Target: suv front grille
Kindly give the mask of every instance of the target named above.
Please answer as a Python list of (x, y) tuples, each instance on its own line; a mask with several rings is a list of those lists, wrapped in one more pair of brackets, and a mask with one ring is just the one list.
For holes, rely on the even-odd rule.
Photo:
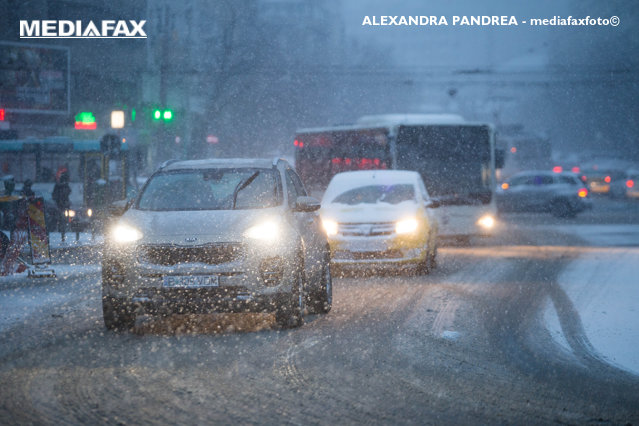
[(241, 245), (232, 243), (220, 243), (203, 246), (191, 247), (169, 246), (141, 246), (139, 249), (138, 260), (142, 263), (148, 263), (169, 266), (185, 263), (193, 263), (216, 264), (230, 262), (240, 257), (243, 252)]

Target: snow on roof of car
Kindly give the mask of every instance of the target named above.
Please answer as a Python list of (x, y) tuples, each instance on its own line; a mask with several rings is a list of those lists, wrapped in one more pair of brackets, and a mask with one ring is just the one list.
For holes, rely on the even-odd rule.
[(272, 168), (273, 164), (273, 160), (261, 159), (224, 158), (214, 158), (216, 159), (186, 160), (172, 162), (161, 168), (165, 170), (194, 169), (211, 168), (252, 168)]
[(421, 177), (416, 171), (392, 170), (363, 170), (361, 171), (353, 171), (338, 173), (331, 180), (324, 195), (323, 200), (332, 200), (338, 195), (348, 190), (369, 185), (378, 185), (415, 184)]

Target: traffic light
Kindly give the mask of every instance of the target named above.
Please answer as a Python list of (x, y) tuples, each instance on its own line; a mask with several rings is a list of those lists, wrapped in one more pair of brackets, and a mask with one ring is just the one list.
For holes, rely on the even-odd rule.
[(75, 117), (75, 129), (86, 130), (95, 130), (97, 126), (95, 117), (92, 112), (79, 112)]
[(125, 123), (125, 118), (124, 111), (120, 110), (116, 110), (111, 112), (111, 128), (116, 129), (120, 129), (124, 127)]
[(4, 121), (5, 119), (5, 110), (4, 108), (0, 108), (0, 121)]
[(173, 110), (169, 109), (159, 109), (157, 108), (153, 110), (152, 116), (155, 121), (158, 121), (162, 119), (165, 122), (169, 122), (173, 120), (174, 116)]

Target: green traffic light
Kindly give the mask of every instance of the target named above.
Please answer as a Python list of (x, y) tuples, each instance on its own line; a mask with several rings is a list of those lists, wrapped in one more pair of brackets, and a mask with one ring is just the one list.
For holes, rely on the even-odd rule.
[(163, 113), (163, 118), (165, 121), (169, 121), (173, 119), (173, 114), (172, 110), (165, 110)]
[(158, 109), (157, 109), (153, 111), (153, 117), (155, 120), (159, 120), (161, 117), (161, 111)]

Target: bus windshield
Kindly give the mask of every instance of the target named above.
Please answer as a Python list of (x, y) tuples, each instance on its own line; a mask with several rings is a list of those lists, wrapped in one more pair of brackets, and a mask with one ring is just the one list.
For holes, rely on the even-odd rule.
[(399, 127), (397, 138), (397, 169), (416, 170), (420, 173), (431, 196), (438, 199), (443, 204), (483, 204), (491, 201), (491, 151), (490, 128), (484, 125), (407, 125)]

